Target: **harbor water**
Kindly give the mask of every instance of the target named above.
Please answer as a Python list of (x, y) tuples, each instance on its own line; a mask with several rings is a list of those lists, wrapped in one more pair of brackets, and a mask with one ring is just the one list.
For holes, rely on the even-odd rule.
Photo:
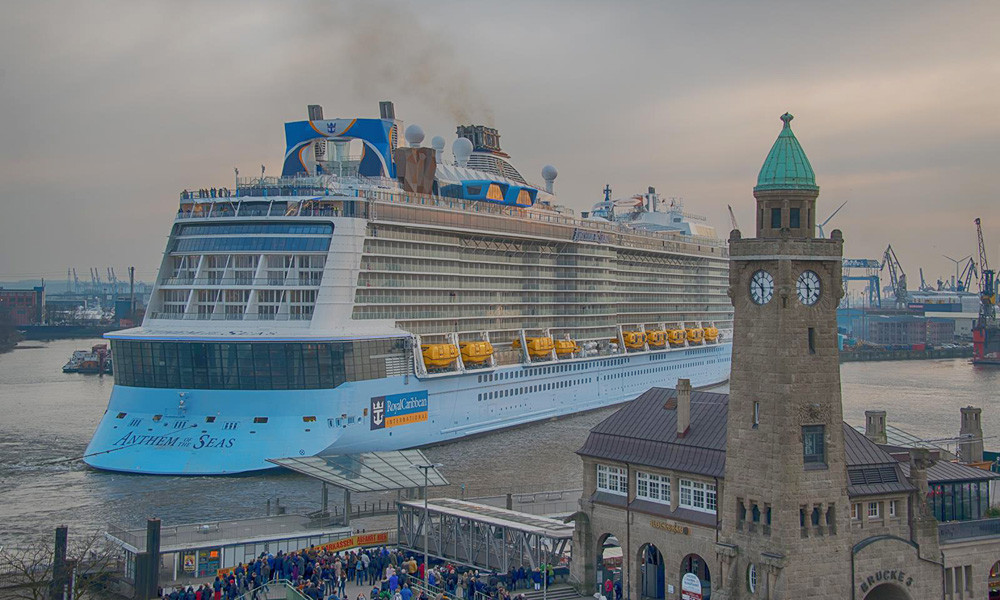
[[(320, 496), (320, 484), (297, 474), (279, 471), (231, 477), (157, 477), (100, 472), (87, 468), (79, 460), (107, 404), (114, 377), (61, 373), (61, 368), (73, 350), (89, 347), (100, 340), (66, 340), (49, 342), (22, 342), (15, 351), (0, 355), (0, 545), (14, 545), (51, 537), (51, 528), (64, 523), (75, 532), (100, 529), (107, 522), (136, 527), (151, 515), (171, 524), (264, 516), (268, 500), (279, 499), (290, 512), (316, 510)], [(845, 421), (853, 425), (863, 424), (865, 409), (887, 409), (889, 424), (929, 440), (953, 437), (958, 434), (960, 406), (982, 406), (987, 450), (1000, 448), (995, 432), (1000, 430), (1000, 368), (973, 368), (966, 359), (932, 360), (842, 364)], [(610, 408), (552, 421), (547, 421), (430, 448), (426, 451), (454, 485), (465, 486), (466, 496), (494, 494), (504, 491), (573, 489), (580, 486), (580, 462), (574, 452), (582, 445), (589, 429), (615, 410)]]

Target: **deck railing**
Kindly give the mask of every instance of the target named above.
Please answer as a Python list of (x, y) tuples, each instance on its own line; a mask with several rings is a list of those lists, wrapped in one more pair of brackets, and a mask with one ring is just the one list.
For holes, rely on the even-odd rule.
[(939, 524), (939, 540), (944, 543), (974, 538), (989, 537), (995, 537), (1000, 536), (1000, 518), (993, 518), (991, 519), (983, 519), (968, 521), (957, 521), (942, 523)]

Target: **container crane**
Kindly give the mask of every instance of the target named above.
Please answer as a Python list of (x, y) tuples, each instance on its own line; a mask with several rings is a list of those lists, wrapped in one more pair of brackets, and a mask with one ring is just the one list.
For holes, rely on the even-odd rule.
[(731, 205), (727, 205), (732, 227), (732, 230), (738, 230), (739, 228)]
[(978, 321), (973, 329), (973, 339), (974, 345), (973, 360), (974, 364), (987, 364), (1000, 365), (1000, 328), (997, 323), (996, 314), (996, 283), (994, 279), (994, 271), (989, 268), (982, 229), (981, 219), (975, 218), (978, 240), (979, 266), (980, 310)]
[(890, 244), (884, 252), (880, 269), (888, 267), (891, 288), (894, 294), (897, 306), (905, 306), (908, 299), (908, 294), (906, 286), (906, 275), (897, 257)]

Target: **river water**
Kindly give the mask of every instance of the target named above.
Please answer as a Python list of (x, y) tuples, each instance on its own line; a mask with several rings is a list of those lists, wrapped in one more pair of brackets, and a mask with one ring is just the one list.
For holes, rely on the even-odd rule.
[[(68, 524), (72, 533), (96, 529), (109, 522), (139, 527), (149, 515), (160, 517), (166, 525), (265, 515), (267, 500), (278, 498), (291, 512), (316, 510), (320, 499), (320, 484), (294, 473), (280, 472), (224, 477), (160, 477), (109, 473), (92, 470), (73, 459), (82, 455), (91, 435), (105, 409), (114, 378), (61, 373), (61, 367), (75, 349), (87, 348), (100, 340), (63, 340), (51, 342), (24, 342), (12, 352), (0, 355), (0, 546), (50, 538), (55, 525)], [(1000, 448), (1000, 441), (991, 438), (991, 426), (1000, 425), (1000, 369), (973, 368), (964, 358), (946, 360), (843, 364), (842, 371), (845, 420), (852, 425), (863, 424), (865, 409), (887, 409), (889, 423), (924, 438), (952, 437), (958, 434), (960, 406), (982, 406), (987, 448)], [(609, 408), (558, 420), (543, 422), (442, 445), (425, 451), (431, 460), (445, 464), (442, 470), (453, 485), (465, 485), (467, 495), (492, 494), (506, 491), (571, 489), (580, 486), (580, 462), (574, 452), (582, 445), (590, 428), (616, 410)]]

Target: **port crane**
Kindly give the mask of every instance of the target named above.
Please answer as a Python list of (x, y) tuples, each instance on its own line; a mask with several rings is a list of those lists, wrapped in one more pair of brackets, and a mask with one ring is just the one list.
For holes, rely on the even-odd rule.
[(897, 306), (905, 305), (908, 299), (908, 294), (906, 284), (906, 275), (890, 243), (885, 250), (880, 268), (888, 268), (890, 282), (890, 286), (894, 294)]
[(975, 223), (977, 230), (979, 259), (980, 267), (979, 271), (980, 275), (979, 283), (981, 303), (980, 312), (980, 320), (981, 324), (986, 324), (996, 322), (996, 314), (995, 310), (996, 300), (996, 294), (994, 276), (994, 271), (990, 269), (988, 264), (980, 218), (976, 218)]
[(970, 257), (962, 271), (956, 286), (958, 292), (969, 292), (973, 277), (977, 277), (978, 281), (976, 262)]
[[(842, 276), (844, 288), (844, 297), (847, 298), (847, 289), (848, 281), (864, 281), (868, 283), (868, 307), (881, 308), (881, 297), (879, 273), (883, 264), (873, 259), (855, 259), (843, 258), (842, 263)], [(857, 269), (863, 269), (863, 274), (858, 274)]]
[(738, 230), (739, 228), (731, 205), (727, 205), (728, 210), (731, 222), (732, 230)]
[(977, 230), (979, 261), (979, 278), (980, 308), (979, 317), (973, 331), (973, 364), (1000, 364), (1000, 328), (997, 323), (996, 314), (996, 283), (993, 270), (989, 268), (982, 229), (981, 218), (976, 218), (974, 222)]

